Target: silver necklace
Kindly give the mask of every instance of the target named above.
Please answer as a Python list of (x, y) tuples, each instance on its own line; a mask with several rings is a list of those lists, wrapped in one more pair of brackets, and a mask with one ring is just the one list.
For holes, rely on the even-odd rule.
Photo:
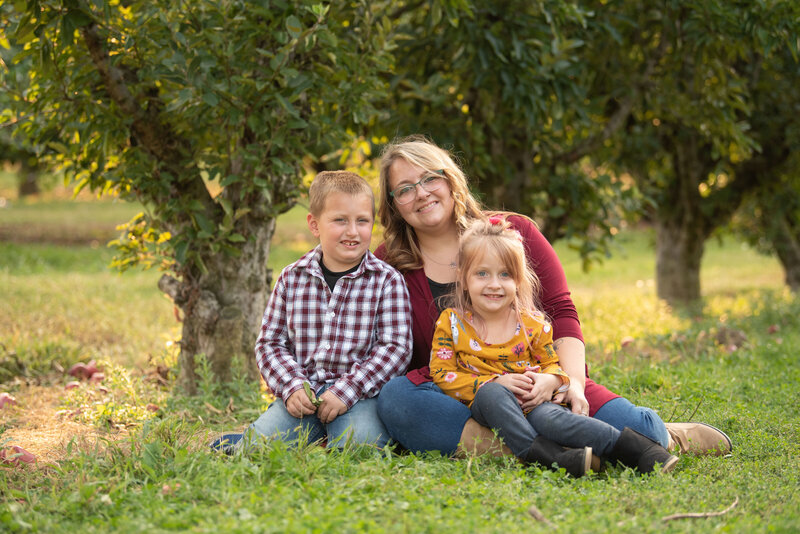
[(436, 260), (427, 254), (420, 248), (420, 252), (427, 258), (434, 263), (438, 265), (448, 267), (452, 269), (456, 269), (457, 267), (457, 263), (455, 260), (448, 263), (443, 263)]

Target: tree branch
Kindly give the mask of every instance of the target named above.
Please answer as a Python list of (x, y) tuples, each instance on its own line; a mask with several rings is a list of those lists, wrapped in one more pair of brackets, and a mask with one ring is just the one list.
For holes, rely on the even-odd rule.
[(705, 518), (719, 516), (723, 515), (727, 513), (737, 506), (738, 502), (738, 495), (730, 506), (725, 509), (721, 511), (717, 512), (695, 513), (673, 514), (662, 518), (663, 521), (668, 521), (677, 519), (690, 518)]
[(666, 40), (662, 38), (654, 54), (648, 60), (643, 74), (627, 96), (621, 100), (619, 106), (606, 123), (602, 131), (593, 136), (586, 139), (571, 150), (567, 152), (554, 156), (553, 161), (568, 164), (574, 163), (599, 148), (624, 125), (632, 110), (641, 88), (648, 84), (657, 64), (665, 54), (667, 46)]

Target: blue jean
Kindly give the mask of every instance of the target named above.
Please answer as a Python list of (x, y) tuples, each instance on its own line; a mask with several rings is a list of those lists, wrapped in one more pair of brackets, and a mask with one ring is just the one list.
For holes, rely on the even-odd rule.
[(593, 417), (610, 425), (619, 430), (628, 427), (648, 437), (666, 449), (669, 442), (669, 435), (663, 421), (655, 411), (649, 408), (634, 405), (622, 396), (609, 401), (596, 411)]
[[(383, 387), (378, 398), (378, 413), (391, 437), (412, 452), (439, 451), (445, 455), (452, 455), (456, 452), (466, 421), (472, 416), (468, 407), (443, 393), (432, 381), (416, 385), (402, 375), (392, 379)], [(652, 409), (635, 406), (622, 397), (606, 402), (593, 417), (609, 424), (618, 430), (622, 430), (627, 426), (649, 437), (664, 446), (668, 444), (667, 428)]]
[[(309, 443), (327, 438), (327, 448), (342, 447), (347, 443), (373, 445), (382, 448), (388, 443), (389, 434), (378, 416), (376, 398), (369, 398), (360, 400), (347, 411), (326, 425), (314, 414), (298, 418), (290, 415), (282, 399), (276, 399), (268, 408), (249, 428), (245, 435), (254, 432), (270, 438), (295, 443), (301, 435), (306, 436)], [(237, 444), (241, 448), (248, 439), (244, 439)], [(317, 395), (322, 394), (327, 387), (323, 387)]]
[(524, 458), (535, 438), (540, 435), (560, 445), (572, 448), (591, 446), (596, 455), (605, 455), (610, 453), (620, 436), (620, 431), (609, 425), (596, 419), (576, 414), (563, 406), (548, 402), (541, 404), (525, 415), (522, 411), (513, 393), (504, 386), (492, 382), (484, 385), (478, 390), (471, 406), (472, 417), (480, 424), (495, 430), (516, 457)]

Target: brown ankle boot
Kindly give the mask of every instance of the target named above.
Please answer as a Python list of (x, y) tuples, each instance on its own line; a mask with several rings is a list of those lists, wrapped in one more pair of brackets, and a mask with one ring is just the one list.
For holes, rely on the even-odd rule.
[(513, 454), (509, 448), (502, 443), (492, 430), (479, 424), (474, 419), (469, 418), (464, 427), (455, 456), (459, 458), (488, 454), (496, 457), (503, 456), (510, 456)]

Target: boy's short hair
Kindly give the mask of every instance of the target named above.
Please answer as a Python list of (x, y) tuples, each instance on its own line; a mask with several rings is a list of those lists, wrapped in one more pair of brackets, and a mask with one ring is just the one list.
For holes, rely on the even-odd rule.
[(375, 215), (374, 196), (372, 188), (363, 177), (353, 172), (340, 170), (338, 171), (324, 171), (317, 174), (312, 183), (309, 189), (309, 210), (313, 216), (317, 217), (324, 210), (326, 197), (333, 192), (338, 192), (353, 195), (363, 194), (368, 195), (373, 206), (373, 219)]

